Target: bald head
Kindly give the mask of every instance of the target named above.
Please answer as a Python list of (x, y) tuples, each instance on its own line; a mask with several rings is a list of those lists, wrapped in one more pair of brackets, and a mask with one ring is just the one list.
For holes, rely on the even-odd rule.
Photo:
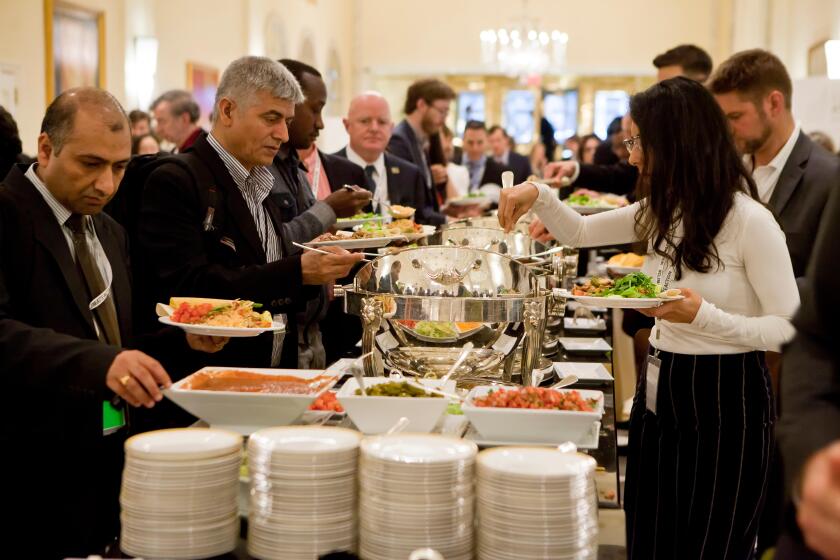
[(385, 150), (390, 139), (394, 124), (391, 118), (389, 103), (380, 93), (372, 91), (359, 94), (351, 100), (347, 116), (343, 121), (347, 132), (350, 138), (349, 142), (350, 148), (368, 162), (373, 163)]
[(121, 105), (113, 95), (102, 89), (91, 87), (83, 87), (68, 90), (60, 94), (49, 106), (42, 121), (41, 132), (49, 137), (52, 147), (56, 154), (60, 152), (64, 145), (73, 133), (79, 112), (83, 111), (86, 118), (92, 118), (99, 119), (109, 131), (116, 133), (123, 131), (128, 135), (130, 128), (128, 117)]

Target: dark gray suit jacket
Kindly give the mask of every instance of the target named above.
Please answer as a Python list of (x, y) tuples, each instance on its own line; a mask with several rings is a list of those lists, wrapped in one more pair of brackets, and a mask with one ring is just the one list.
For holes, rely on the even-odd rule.
[(806, 271), (820, 224), (830, 193), (840, 187), (840, 159), (814, 143), (804, 132), (800, 132), (799, 137), (782, 171), (768, 205), (785, 234), (794, 272), (801, 290)]
[(530, 160), (526, 157), (512, 150), (509, 153), (507, 168), (508, 167), (514, 174), (514, 184), (519, 184), (526, 181), (528, 177), (532, 174), (532, 170)]
[[(425, 181), (419, 168), (410, 162), (385, 152), (384, 157), (388, 189), (388, 197), (391, 204), (409, 206), (416, 209), (415, 220), (422, 224), (439, 225), (445, 222), (445, 217), (434, 210), (428, 202), (426, 195)], [(342, 149), (332, 155), (347, 159), (346, 147)]]

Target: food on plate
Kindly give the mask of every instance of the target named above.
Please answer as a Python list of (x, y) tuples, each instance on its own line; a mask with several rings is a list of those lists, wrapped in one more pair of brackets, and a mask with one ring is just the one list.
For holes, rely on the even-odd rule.
[(174, 311), (171, 317), (172, 322), (213, 326), (243, 328), (272, 328), (273, 320), (271, 313), (267, 311), (261, 313), (254, 310), (262, 305), (246, 300), (227, 300), (196, 298), (186, 298), (172, 297), (169, 302)]
[(644, 265), (645, 257), (634, 253), (620, 253), (610, 258), (607, 264), (615, 266), (633, 268), (640, 268)]
[(392, 217), (399, 219), (407, 219), (412, 217), (416, 212), (415, 208), (407, 206), (397, 205), (391, 205), (389, 208), (389, 212)]
[(189, 377), (180, 388), (186, 390), (225, 391), (255, 393), (310, 394), (317, 393), (334, 382), (335, 376), (321, 375), (310, 378), (305, 378), (286, 375), (270, 375), (247, 371), (235, 370), (220, 370), (216, 371), (200, 371)]
[(362, 238), (387, 237), (423, 233), (423, 227), (419, 224), (407, 219), (401, 219), (388, 223), (368, 222), (355, 229), (354, 236)]
[[(400, 382), (396, 381), (391, 381), (367, 387), (365, 392), (367, 396), (401, 397), (424, 398), (428, 397), (433, 398), (443, 398), (437, 394), (431, 394), (404, 381)], [(361, 389), (356, 389), (355, 394), (361, 396)]]
[(309, 410), (322, 411), (331, 411), (341, 413), (345, 412), (337, 398), (335, 393), (331, 391), (326, 391), (321, 395), (309, 406)]
[(447, 409), (447, 414), (452, 415), (464, 415), (460, 402), (449, 402)]
[(512, 389), (499, 388), (491, 391), (485, 396), (473, 399), (472, 404), (477, 407), (512, 408), (522, 408), (589, 412), (593, 412), (597, 404), (597, 399), (584, 399), (579, 392), (574, 390), (566, 391), (561, 391), (540, 387), (524, 387)]
[(419, 335), (431, 338), (453, 338), (461, 334), (480, 328), (483, 324), (479, 322), (451, 322), (400, 320), (399, 323), (406, 328), (412, 330)]
[(379, 214), (372, 212), (365, 212), (361, 213), (358, 213), (352, 216), (345, 218), (340, 218), (336, 220), (339, 222), (353, 221), (362, 220), (366, 220), (377, 219), (381, 217)]
[(360, 236), (356, 236), (351, 232), (340, 230), (334, 233), (325, 233), (315, 238), (312, 242), (337, 241), (343, 241), (360, 238)]
[(628, 201), (625, 197), (607, 193), (602, 193), (586, 189), (577, 189), (564, 201), (570, 206), (585, 207), (608, 208), (616, 208), (628, 205)]
[(653, 282), (652, 278), (641, 272), (636, 272), (614, 280), (603, 278), (594, 277), (588, 280), (583, 284), (575, 286), (572, 290), (572, 295), (583, 296), (620, 298), (645, 298), (674, 297), (680, 295), (680, 290), (674, 289), (663, 291), (659, 285)]

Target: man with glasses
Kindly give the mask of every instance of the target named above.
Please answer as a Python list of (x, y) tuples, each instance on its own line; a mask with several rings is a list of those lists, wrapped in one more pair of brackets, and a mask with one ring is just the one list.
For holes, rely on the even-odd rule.
[(433, 136), (438, 135), (448, 115), (451, 102), (455, 97), (455, 93), (447, 84), (435, 79), (423, 79), (412, 84), (408, 89), (404, 109), (406, 116), (395, 128), (388, 145), (388, 151), (394, 155), (417, 165), (423, 172), (427, 189), (427, 194), (435, 211), (439, 211), (440, 205), (434, 190), (435, 185), (447, 183), (448, 179), (445, 162), (430, 164), (429, 150)]

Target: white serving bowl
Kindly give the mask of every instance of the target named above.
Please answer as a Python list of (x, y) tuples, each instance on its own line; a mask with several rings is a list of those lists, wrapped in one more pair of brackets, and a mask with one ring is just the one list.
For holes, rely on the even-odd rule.
[(321, 394), (332, 387), (339, 378), (334, 375), (334, 380), (319, 391), (306, 394), (256, 393), (229, 391), (192, 390), (183, 388), (193, 375), (203, 372), (233, 370), (249, 372), (269, 376), (288, 376), (309, 379), (323, 375), (330, 375), (321, 370), (293, 370), (226, 367), (206, 367), (176, 383), (164, 391), (164, 395), (192, 414), (204, 420), (213, 427), (225, 428), (247, 436), (265, 427), (288, 425), (304, 413), (312, 402)]
[[(427, 433), (432, 431), (447, 408), (450, 399), (444, 398), (425, 398), (365, 396), (354, 394), (359, 387), (355, 379), (349, 378), (336, 396), (357, 428), (362, 432), (368, 434), (377, 434), (387, 432), (402, 416), (410, 420), (405, 432)], [(455, 393), (456, 381), (449, 381), (442, 387), (439, 380), (429, 379), (416, 379), (416, 383), (451, 393)], [(403, 381), (382, 377), (365, 377), (364, 382), (366, 387), (393, 381)]]
[[(604, 397), (602, 391), (574, 389), (585, 399), (597, 399), (596, 409), (592, 412), (484, 407), (478, 407), (473, 404), (474, 399), (482, 397), (499, 388), (488, 386), (478, 386), (471, 390), (462, 406), (462, 411), (484, 439), (528, 443), (562, 443), (568, 441), (574, 442), (585, 438), (592, 428), (592, 423), (600, 421), (604, 411)], [(568, 392), (573, 390), (560, 388), (559, 392)]]

